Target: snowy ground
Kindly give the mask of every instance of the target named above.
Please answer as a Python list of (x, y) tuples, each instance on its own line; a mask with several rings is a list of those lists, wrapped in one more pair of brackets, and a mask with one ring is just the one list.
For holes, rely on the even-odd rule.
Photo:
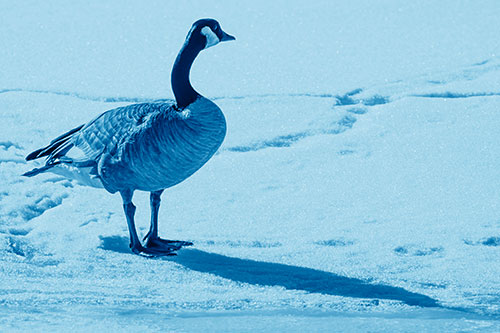
[[(500, 331), (500, 151), (500, 64), (498, 39), (500, 8), (496, 2), (452, 1), (407, 3), (398, 1), (315, 2), (179, 3), (107, 2), (0, 2), (0, 65), (0, 293), (0, 331), (34, 329), (68, 331), (143, 329), (147, 331)], [(205, 51), (193, 65), (192, 85), (222, 108), (228, 121), (228, 136), (219, 153), (193, 177), (164, 193), (160, 216), (160, 234), (168, 238), (194, 241), (195, 246), (167, 259), (148, 259), (130, 254), (120, 197), (48, 174), (33, 178), (19, 177), (37, 163), (26, 164), (24, 156), (56, 136), (113, 107), (172, 96), (169, 84), (170, 67), (191, 23), (199, 17), (217, 17), (224, 29), (238, 40)], [(137, 219), (141, 235), (147, 231), (149, 220), (148, 194), (136, 193)]]

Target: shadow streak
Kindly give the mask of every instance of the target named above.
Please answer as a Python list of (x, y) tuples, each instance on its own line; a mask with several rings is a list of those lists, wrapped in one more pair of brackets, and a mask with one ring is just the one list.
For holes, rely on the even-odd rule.
[[(332, 273), (304, 267), (236, 258), (194, 249), (184, 249), (178, 252), (178, 256), (165, 258), (170, 261), (175, 262), (191, 270), (206, 273), (210, 273), (233, 281), (266, 286), (279, 286), (292, 290), (299, 290), (316, 293), (339, 296), (359, 298), (396, 300), (412, 306), (428, 307), (441, 307), (437, 301), (425, 295), (411, 292), (399, 287), (379, 284), (374, 284), (355, 278), (346, 277)], [(110, 237), (101, 237), (102, 243), (100, 248), (122, 253), (131, 253), (128, 247), (128, 241), (126, 237), (114, 236)]]
[(346, 277), (332, 273), (303, 267), (235, 258), (193, 249), (186, 249), (179, 252), (178, 256), (169, 259), (189, 269), (200, 272), (213, 274), (234, 281), (258, 285), (273, 286), (281, 286), (287, 289), (296, 290), (301, 290), (313, 293), (319, 293), (346, 297), (397, 300), (413, 306), (430, 307), (440, 307), (436, 300), (421, 294), (410, 292), (402, 288), (378, 284), (372, 284), (359, 279)]

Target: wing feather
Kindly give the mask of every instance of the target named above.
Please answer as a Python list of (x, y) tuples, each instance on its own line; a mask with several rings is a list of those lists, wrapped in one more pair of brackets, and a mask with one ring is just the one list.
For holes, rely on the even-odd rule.
[(135, 133), (146, 125), (144, 121), (151, 116), (159, 113), (172, 106), (172, 104), (162, 103), (144, 103), (142, 104), (136, 104), (110, 110), (102, 114), (98, 117), (84, 126), (72, 139), (72, 143), (83, 151), (87, 158), (93, 160), (97, 160), (104, 151), (113, 153), (121, 143), (125, 143), (131, 139)]

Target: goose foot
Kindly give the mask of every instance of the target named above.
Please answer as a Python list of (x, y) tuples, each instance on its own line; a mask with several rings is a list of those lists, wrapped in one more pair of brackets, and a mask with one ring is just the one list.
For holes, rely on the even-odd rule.
[(146, 248), (159, 249), (174, 251), (178, 250), (184, 246), (191, 246), (194, 244), (191, 242), (186, 241), (172, 240), (162, 239), (158, 237), (152, 237), (147, 235), (145, 239), (146, 241)]
[(161, 248), (157, 247), (153, 247), (147, 246), (145, 247), (137, 243), (134, 247), (131, 243), (130, 247), (132, 252), (138, 255), (149, 257), (171, 256), (175, 256), (176, 255), (175, 251), (179, 248), (169, 247), (170, 248), (165, 247)]

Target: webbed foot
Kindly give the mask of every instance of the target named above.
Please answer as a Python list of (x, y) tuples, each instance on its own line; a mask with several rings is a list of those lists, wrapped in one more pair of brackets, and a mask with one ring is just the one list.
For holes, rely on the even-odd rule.
[(178, 248), (169, 247), (171, 248), (163, 247), (164, 248), (156, 247), (152, 246), (154, 247), (147, 246), (145, 247), (139, 244), (134, 246), (131, 245), (130, 247), (133, 253), (144, 256), (149, 257), (170, 256), (175, 256), (176, 254), (175, 252)]
[(159, 249), (170, 249), (174, 251), (178, 250), (183, 247), (186, 246), (192, 246), (193, 244), (192, 242), (176, 240), (172, 240), (162, 239), (158, 237), (150, 237), (146, 236), (145, 241), (146, 239), (146, 247), (148, 248)]

